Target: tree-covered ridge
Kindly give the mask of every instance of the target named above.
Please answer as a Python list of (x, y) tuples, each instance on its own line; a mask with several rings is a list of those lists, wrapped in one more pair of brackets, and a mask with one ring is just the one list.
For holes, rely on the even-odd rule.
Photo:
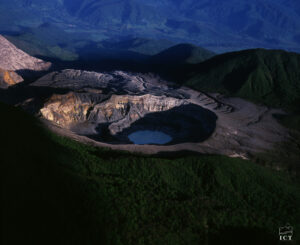
[(300, 96), (300, 56), (299, 54), (276, 50), (254, 49), (256, 50), (248, 50), (223, 54), (189, 68), (186, 84), (196, 89), (212, 92), (219, 92), (228, 95), (241, 97), (255, 102), (262, 103), (269, 106), (296, 110), (299, 108)]

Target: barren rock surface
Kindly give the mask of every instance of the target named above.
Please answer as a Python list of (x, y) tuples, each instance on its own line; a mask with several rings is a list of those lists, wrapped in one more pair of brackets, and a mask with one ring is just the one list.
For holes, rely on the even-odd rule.
[(10, 71), (4, 70), (0, 68), (0, 88), (6, 88), (12, 85), (14, 85), (18, 83), (23, 81), (23, 78), (15, 72), (14, 71)]
[[(238, 98), (226, 98), (216, 94), (209, 95), (184, 87), (177, 87), (151, 75), (132, 74), (118, 71), (109, 73), (100, 73), (72, 70), (65, 70), (61, 72), (53, 72), (36, 81), (32, 86), (49, 87), (63, 90), (60, 94), (54, 94), (46, 101), (40, 111), (42, 116), (52, 123), (50, 127), (60, 133), (84, 142), (92, 142), (96, 145), (126, 150), (142, 152), (151, 154), (166, 151), (189, 150), (205, 153), (216, 153), (236, 157), (247, 158), (248, 154), (271, 149), (275, 143), (285, 140), (287, 136), (286, 130), (281, 126), (277, 122), (271, 115), (277, 111), (263, 106), (259, 106)], [(128, 134), (141, 129), (159, 130), (171, 135), (174, 140), (168, 145), (134, 145), (129, 143)]]
[(5, 88), (9, 86), (23, 81), (22, 77), (15, 72), (18, 71), (43, 71), (47, 70), (51, 67), (51, 63), (38, 59), (27, 54), (18, 48), (1, 35), (0, 36), (0, 88)]

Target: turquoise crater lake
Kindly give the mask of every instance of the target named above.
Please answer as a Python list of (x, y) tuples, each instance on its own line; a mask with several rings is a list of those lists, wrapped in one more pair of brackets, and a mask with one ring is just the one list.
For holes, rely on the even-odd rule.
[(171, 140), (172, 142), (172, 137), (168, 135), (163, 132), (159, 131), (147, 130), (141, 130), (130, 134), (128, 137), (132, 143), (139, 145), (150, 144), (156, 144), (161, 145), (169, 143)]

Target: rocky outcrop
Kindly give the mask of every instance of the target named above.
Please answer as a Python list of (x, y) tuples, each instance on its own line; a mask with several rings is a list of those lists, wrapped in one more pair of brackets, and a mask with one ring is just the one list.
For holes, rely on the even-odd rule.
[(14, 85), (18, 83), (23, 81), (23, 78), (16, 73), (17, 72), (4, 70), (0, 68), (0, 88), (6, 88), (12, 85)]
[(63, 95), (53, 95), (41, 110), (43, 117), (64, 127), (69, 128), (78, 123), (82, 123), (87, 121), (96, 124), (110, 124), (109, 128), (112, 135), (120, 132), (131, 125), (131, 124), (149, 113), (166, 111), (178, 106), (189, 103), (187, 101), (169, 97), (161, 96), (156, 96), (148, 94), (139, 96), (127, 95), (112, 95), (109, 99), (102, 101), (106, 96), (104, 95), (100, 96), (95, 94), (87, 93), (80, 93), (70, 92)]
[(32, 84), (33, 86), (57, 88), (58, 89), (64, 89), (74, 91), (87, 91), (87, 89), (97, 89), (106, 94), (140, 95), (147, 94), (151, 94), (159, 96), (163, 95), (176, 98), (187, 98), (189, 95), (178, 90), (173, 87), (168, 83), (160, 78), (150, 74), (147, 75), (128, 73), (121, 71), (117, 71), (106, 73), (101, 73), (86, 71), (67, 69), (60, 72), (53, 72), (46, 75)]
[(23, 81), (23, 78), (16, 72), (23, 73), (21, 72), (36, 71), (34, 72), (45, 71), (51, 67), (51, 63), (38, 59), (27, 54), (19, 49), (5, 38), (0, 35), (0, 87), (5, 88)]

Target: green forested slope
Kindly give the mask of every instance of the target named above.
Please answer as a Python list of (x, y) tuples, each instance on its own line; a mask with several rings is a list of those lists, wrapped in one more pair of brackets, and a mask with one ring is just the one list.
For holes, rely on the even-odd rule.
[(223, 55), (216, 56), (209, 60), (189, 68), (186, 80), (186, 84), (200, 90), (212, 92), (219, 92), (228, 95), (241, 97), (256, 102), (275, 107), (279, 107), (292, 110), (299, 110), (300, 102), (300, 54), (293, 53), (277, 50), (270, 50), (256, 49), (223, 54)]
[[(300, 185), (283, 172), (276, 172), (247, 161), (219, 156), (180, 155), (171, 157), (144, 156), (93, 148), (52, 134), (42, 128), (37, 121), (20, 110), (0, 104), (1, 117), (0, 128), (2, 144), (1, 152), (2, 194), (2, 210), (3, 244), (152, 244), (277, 244), (278, 227), (288, 222), (295, 227), (295, 231), (300, 229)], [(295, 240), (300, 236), (295, 232)]]

